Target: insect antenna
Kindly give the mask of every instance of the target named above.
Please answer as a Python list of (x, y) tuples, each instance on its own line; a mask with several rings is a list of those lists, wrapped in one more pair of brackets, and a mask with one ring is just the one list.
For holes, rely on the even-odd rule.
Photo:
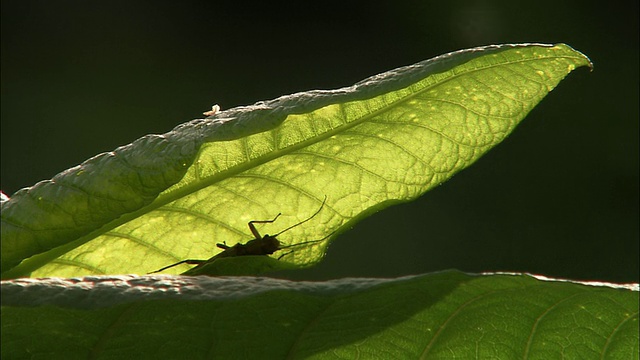
[(308, 218), (285, 229), (272, 236), (272, 237), (276, 237), (281, 234), (287, 231), (304, 223), (310, 220), (314, 217), (321, 211), (324, 206), (327, 199), (327, 196), (325, 195), (324, 199), (319, 209), (312, 215)]
[[(332, 232), (324, 237), (320, 239), (307, 241), (296, 244), (289, 245), (280, 247), (279, 251), (280, 250), (283, 250), (297, 247), (315, 243), (321, 242), (337, 233), (340, 229), (337, 229)], [(278, 260), (282, 259), (285, 256), (290, 254), (295, 250), (290, 251), (283, 254), (278, 257)]]

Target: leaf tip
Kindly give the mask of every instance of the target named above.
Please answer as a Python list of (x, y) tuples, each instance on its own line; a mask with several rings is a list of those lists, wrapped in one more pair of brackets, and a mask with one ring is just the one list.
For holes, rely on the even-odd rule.
[[(562, 43), (554, 44), (554, 49), (559, 50), (569, 51), (573, 53), (578, 56), (580, 60), (577, 67), (584, 66), (588, 66), (591, 73), (594, 69), (594, 65), (590, 58), (583, 53), (566, 44)], [(575, 65), (572, 67), (570, 67), (569, 72), (575, 70), (576, 66)]]

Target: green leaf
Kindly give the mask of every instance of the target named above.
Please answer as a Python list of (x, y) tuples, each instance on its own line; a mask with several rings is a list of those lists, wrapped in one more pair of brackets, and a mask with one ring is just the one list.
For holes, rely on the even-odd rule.
[[(310, 91), (220, 112), (209, 118), (185, 123), (167, 134), (146, 136), (113, 152), (102, 154), (31, 188), (21, 190), (2, 204), (2, 278), (22, 276), (77, 276), (85, 274), (145, 273), (187, 258), (207, 259), (216, 253), (215, 243), (224, 242), (230, 246), (253, 239), (246, 225), (248, 221), (270, 219), (282, 212), (276, 223), (262, 225), (260, 232), (275, 233), (315, 213), (326, 195), (327, 201), (321, 212), (311, 221), (282, 234), (279, 239), (284, 245), (293, 246), (281, 260), (301, 267), (320, 261), (329, 242), (339, 233), (370, 213), (399, 202), (410, 201), (464, 169), (505, 138), (530, 110), (574, 68), (591, 65), (588, 58), (566, 45), (497, 45), (455, 52), (369, 78), (353, 86), (331, 91)], [(174, 273), (188, 270), (187, 264), (169, 270)], [(273, 255), (277, 258), (286, 253), (282, 251)]]
[(451, 271), (396, 279), (344, 279), (318, 283), (247, 277), (233, 278), (189, 277), (94, 277), (82, 279), (15, 280), (2, 282), (2, 358), (37, 357), (51, 359), (80, 358), (178, 358), (343, 359), (347, 358), (384, 359), (638, 359), (638, 287), (589, 283), (580, 284), (563, 281), (545, 281), (526, 275), (471, 275)]

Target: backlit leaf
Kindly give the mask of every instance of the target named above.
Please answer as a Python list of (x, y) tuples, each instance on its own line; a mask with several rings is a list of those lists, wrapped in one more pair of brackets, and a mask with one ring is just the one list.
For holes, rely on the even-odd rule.
[[(261, 233), (275, 233), (315, 213), (326, 195), (326, 204), (314, 219), (281, 235), (278, 239), (291, 250), (277, 252), (274, 256), (299, 267), (319, 262), (332, 238), (368, 214), (398, 202), (411, 201), (446, 180), (502, 141), (540, 100), (576, 67), (591, 65), (587, 57), (563, 44), (553, 46), (529, 44), (492, 46), (455, 52), (375, 76), (350, 87), (331, 91), (310, 91), (216, 113), (212, 117), (185, 123), (167, 134), (147, 136), (109, 153), (102, 154), (33, 187), (19, 191), (2, 204), (2, 269), (4, 278), (29, 275), (70, 277), (88, 274), (145, 273), (187, 258), (206, 259), (220, 251), (214, 244), (224, 242), (230, 246), (252, 239), (246, 222), (269, 219), (282, 212), (277, 222), (260, 226)], [(167, 272), (178, 273), (190, 268), (184, 264)]]

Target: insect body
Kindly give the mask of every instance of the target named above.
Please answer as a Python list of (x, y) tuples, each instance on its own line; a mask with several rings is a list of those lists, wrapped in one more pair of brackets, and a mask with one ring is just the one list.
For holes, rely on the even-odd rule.
[(217, 247), (223, 249), (224, 251), (206, 260), (196, 259), (187, 259), (162, 268), (149, 274), (157, 273), (170, 268), (183, 264), (198, 265), (189, 271), (193, 271), (206, 265), (211, 263), (217, 259), (227, 257), (232, 257), (254, 255), (269, 255), (284, 248), (276, 237), (285, 232), (310, 220), (320, 212), (326, 201), (326, 196), (321, 206), (313, 215), (308, 218), (285, 229), (274, 235), (265, 234), (264, 236), (261, 236), (254, 224), (261, 223), (274, 223), (281, 214), (281, 213), (271, 220), (255, 220), (249, 221), (248, 225), (251, 232), (255, 238), (244, 244), (239, 243), (231, 247), (220, 243), (216, 244)]

